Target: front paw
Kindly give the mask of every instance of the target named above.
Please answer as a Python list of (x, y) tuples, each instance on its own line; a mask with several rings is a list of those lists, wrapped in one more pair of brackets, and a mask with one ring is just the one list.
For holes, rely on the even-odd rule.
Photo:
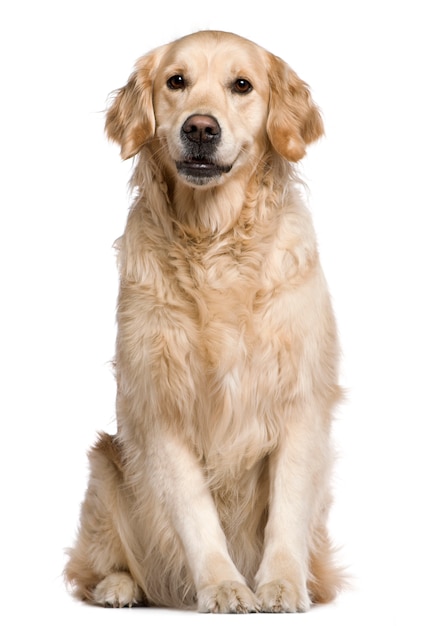
[(250, 613), (257, 612), (259, 608), (256, 597), (247, 586), (239, 582), (233, 581), (224, 581), (217, 585), (211, 585), (202, 589), (198, 593), (198, 611), (202, 613)]
[(304, 612), (310, 609), (310, 599), (305, 585), (295, 583), (295, 582), (283, 579), (278, 579), (262, 585), (257, 590), (257, 597), (261, 612), (276, 613), (287, 613)]

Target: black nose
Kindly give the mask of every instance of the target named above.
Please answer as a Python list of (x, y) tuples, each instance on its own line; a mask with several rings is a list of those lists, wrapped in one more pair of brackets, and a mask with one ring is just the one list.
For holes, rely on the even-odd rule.
[(199, 144), (217, 141), (220, 137), (221, 133), (221, 129), (216, 119), (211, 116), (198, 114), (194, 114), (187, 118), (182, 127), (182, 132), (188, 140)]

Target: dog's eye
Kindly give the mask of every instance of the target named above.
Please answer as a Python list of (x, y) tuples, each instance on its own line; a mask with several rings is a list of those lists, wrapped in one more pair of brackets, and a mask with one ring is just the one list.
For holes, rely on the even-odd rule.
[(233, 84), (232, 89), (232, 91), (238, 94), (246, 94), (250, 92), (253, 88), (251, 84), (248, 80), (242, 78), (238, 78)]
[(179, 90), (184, 89), (186, 85), (184, 77), (181, 75), (174, 75), (167, 80), (167, 87), (174, 90), (181, 89)]

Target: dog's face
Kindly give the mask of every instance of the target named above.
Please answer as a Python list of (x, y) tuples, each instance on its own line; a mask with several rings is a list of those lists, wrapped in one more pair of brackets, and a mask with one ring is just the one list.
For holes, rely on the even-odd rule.
[(251, 42), (229, 33), (204, 31), (183, 38), (156, 50), (139, 60), (135, 72), (126, 86), (119, 91), (107, 117), (107, 131), (109, 136), (121, 144), (123, 158), (132, 157), (146, 143), (153, 142), (157, 159), (182, 182), (191, 186), (212, 186), (223, 182), (245, 166), (253, 167), (270, 146), (289, 161), (297, 161), (305, 154), (305, 145), (322, 134), (322, 121), (306, 86), (284, 62)]
[(236, 170), (258, 153), (265, 138), (269, 95), (269, 82), (260, 49), (239, 39), (227, 40), (225, 46), (223, 39), (209, 36), (184, 38), (167, 49), (157, 69), (154, 87), (154, 105), (156, 125), (156, 134), (167, 148), (167, 155), (181, 178), (190, 185), (202, 185), (216, 182), (222, 177)]

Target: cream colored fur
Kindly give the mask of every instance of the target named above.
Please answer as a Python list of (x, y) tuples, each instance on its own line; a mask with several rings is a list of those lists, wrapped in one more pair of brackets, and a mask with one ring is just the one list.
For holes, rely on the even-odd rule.
[[(337, 383), (338, 343), (330, 299), (320, 265), (311, 217), (302, 202), (291, 163), (303, 157), (306, 145), (323, 134), (322, 120), (307, 87), (283, 61), (252, 43), (233, 34), (208, 31), (190, 35), (141, 57), (127, 85), (117, 92), (107, 115), (107, 135), (120, 144), (123, 158), (137, 157), (133, 182), (136, 195), (119, 248), (120, 285), (116, 358), (118, 435), (102, 434), (90, 454), (91, 473), (76, 544), (69, 552), (66, 576), (78, 597), (101, 605), (122, 606), (137, 603), (174, 607), (197, 606), (199, 611), (224, 612), (305, 612), (312, 602), (329, 602), (341, 587), (342, 576), (335, 564), (325, 524), (330, 504), (329, 482), (332, 459), (330, 437), (332, 411), (341, 394)], [(213, 117), (222, 129), (213, 164), (231, 169), (195, 182), (177, 170), (176, 163), (185, 159), (181, 127), (192, 114)], [(184, 77), (184, 86), (175, 88), (167, 82), (173, 76)]]

